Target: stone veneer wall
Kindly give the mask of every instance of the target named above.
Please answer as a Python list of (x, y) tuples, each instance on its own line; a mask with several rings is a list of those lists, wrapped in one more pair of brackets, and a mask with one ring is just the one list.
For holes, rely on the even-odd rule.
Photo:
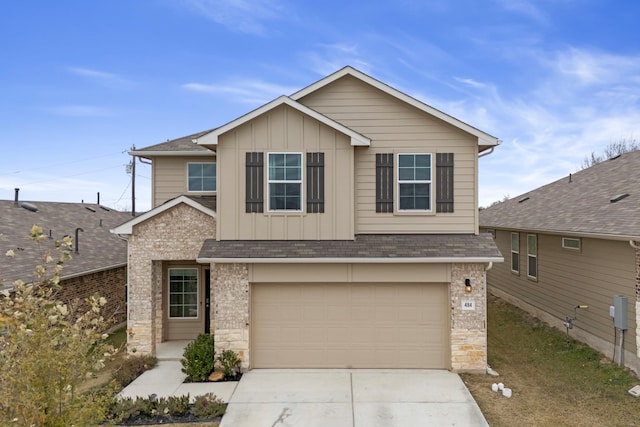
[[(452, 264), (450, 292), (451, 298), (451, 369), (458, 372), (485, 372), (487, 365), (487, 335), (486, 318), (487, 314), (486, 293), (486, 277), (484, 264)], [(475, 305), (475, 310), (462, 310), (462, 301), (473, 301)], [(465, 290), (465, 278), (471, 279), (472, 291), (468, 294)]]
[(128, 240), (129, 263), (128, 340), (129, 351), (135, 349), (138, 354), (155, 354), (155, 344), (161, 341), (163, 329), (162, 304), (162, 261), (175, 261), (195, 260), (205, 239), (215, 238), (215, 218), (185, 204), (179, 204), (135, 226)]
[(228, 349), (235, 351), (242, 361), (241, 368), (247, 371), (250, 362), (249, 345), (249, 285), (248, 268), (246, 264), (212, 264), (211, 268), (212, 274), (213, 315), (215, 328), (214, 332), (216, 352)]

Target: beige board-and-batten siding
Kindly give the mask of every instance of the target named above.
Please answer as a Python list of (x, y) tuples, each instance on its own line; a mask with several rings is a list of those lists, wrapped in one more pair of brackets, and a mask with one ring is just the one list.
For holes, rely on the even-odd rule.
[(153, 158), (152, 167), (152, 172), (154, 183), (152, 197), (152, 206), (156, 207), (169, 200), (181, 195), (187, 194), (200, 195), (213, 195), (217, 193), (213, 192), (188, 192), (188, 163), (207, 163), (216, 162), (216, 157), (214, 152), (209, 156), (189, 156), (191, 157), (158, 156)]
[[(354, 233), (353, 209), (354, 203), (354, 187), (353, 183), (354, 167), (354, 151), (349, 137), (310, 117), (286, 105), (281, 105), (221, 135), (217, 146), (218, 174), (221, 185), (218, 191), (218, 234), (221, 240), (352, 240)], [(303, 166), (302, 171), (303, 211), (299, 213), (291, 212), (269, 212), (267, 175), (268, 171), (268, 156), (270, 152), (302, 153)], [(264, 212), (247, 213), (245, 196), (246, 176), (245, 161), (247, 152), (259, 152), (264, 154)], [(324, 152), (324, 213), (307, 213), (305, 204), (306, 198), (306, 153)]]
[(527, 232), (520, 232), (519, 274), (511, 273), (511, 230), (496, 230), (496, 244), (505, 257), (505, 262), (496, 264), (487, 274), (487, 279), (492, 292), (523, 308), (565, 332), (563, 323), (565, 316), (574, 316), (574, 307), (578, 305), (588, 305), (589, 309), (578, 309), (574, 327), (570, 335), (583, 341), (607, 355), (611, 356), (613, 351), (614, 331), (612, 319), (609, 315), (609, 306), (613, 304), (613, 295), (625, 295), (628, 300), (628, 329), (625, 334), (626, 361), (637, 365), (635, 300), (634, 290), (635, 278), (635, 253), (627, 241), (581, 238), (581, 250), (562, 249), (562, 237), (572, 237), (568, 235), (555, 235), (537, 234), (538, 246), (538, 276), (536, 281), (527, 277), (527, 236)]
[[(355, 149), (356, 175), (356, 233), (413, 233), (417, 228), (423, 232), (476, 233), (478, 229), (477, 208), (477, 165), (478, 143), (477, 138), (365, 83), (348, 75), (298, 100), (303, 104), (370, 138), (372, 142), (369, 148), (359, 147)], [(432, 153), (435, 166), (435, 153), (454, 153), (454, 213), (423, 215), (376, 213), (375, 204), (375, 153)], [(436, 188), (434, 171), (432, 189)]]
[[(483, 371), (486, 367), (486, 292), (483, 264), (231, 264), (215, 263), (212, 276), (215, 299), (215, 341), (218, 351), (229, 348), (242, 354), (242, 369), (261, 367), (381, 367), (445, 368), (460, 371)], [(374, 337), (384, 350), (376, 354), (371, 342), (362, 342), (350, 348), (339, 341), (350, 337), (344, 334), (328, 338), (338, 324), (328, 325), (324, 321), (332, 311), (353, 319), (358, 312), (378, 324), (363, 329), (363, 333)], [(284, 329), (301, 327), (300, 321), (306, 327), (312, 326), (326, 341), (305, 341), (289, 342), (289, 337), (280, 335)], [(404, 338), (423, 333), (432, 341), (402, 348)], [(326, 310), (320, 306), (308, 307), (307, 292), (322, 295)], [(375, 309), (386, 294), (390, 306), (382, 311), (377, 319)], [(473, 293), (464, 292), (464, 278), (470, 278), (474, 286)], [(341, 296), (344, 292), (362, 297), (345, 304)], [(397, 328), (407, 328), (398, 336), (385, 336), (385, 332)], [(474, 311), (461, 309), (463, 301), (473, 301)], [(439, 301), (429, 314), (418, 312), (422, 304), (427, 311), (434, 301)], [(397, 360), (392, 362), (388, 352), (392, 347), (397, 349)], [(368, 344), (373, 353), (364, 357), (361, 352)], [(353, 323), (345, 319), (342, 328), (348, 332)], [(309, 345), (317, 346), (317, 354), (309, 353)], [(410, 301), (417, 298), (421, 303), (416, 305)], [(334, 308), (329, 305), (334, 301), (340, 301)], [(297, 305), (307, 309), (294, 309)]]

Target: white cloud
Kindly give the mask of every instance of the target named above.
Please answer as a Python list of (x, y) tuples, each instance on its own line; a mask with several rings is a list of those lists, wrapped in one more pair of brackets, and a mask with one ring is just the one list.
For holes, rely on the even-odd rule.
[(78, 67), (70, 67), (66, 70), (73, 74), (84, 77), (105, 86), (112, 87), (121, 87), (129, 83), (127, 80), (116, 74), (112, 73), (88, 68)]
[(540, 23), (547, 23), (548, 19), (544, 13), (531, 1), (527, 0), (498, 0), (498, 3), (502, 5), (505, 9), (513, 12), (530, 18)]
[(296, 91), (298, 88), (269, 83), (258, 80), (240, 80), (240, 79), (222, 84), (188, 83), (182, 85), (181, 87), (189, 91), (205, 93), (208, 94), (223, 95), (227, 96), (226, 101), (237, 101), (245, 103), (256, 104), (260, 105), (270, 101), (282, 95), (288, 95)]
[(279, 1), (275, 0), (188, 0), (187, 3), (193, 10), (218, 24), (223, 25), (232, 30), (244, 33), (259, 35), (265, 35), (267, 31), (266, 22), (271, 21), (280, 20), (284, 11)]

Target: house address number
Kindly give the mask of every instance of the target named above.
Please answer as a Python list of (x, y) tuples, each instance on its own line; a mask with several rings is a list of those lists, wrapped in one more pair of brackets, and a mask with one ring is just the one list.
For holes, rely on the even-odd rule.
[(475, 301), (471, 300), (464, 300), (461, 302), (461, 306), (462, 310), (475, 310)]

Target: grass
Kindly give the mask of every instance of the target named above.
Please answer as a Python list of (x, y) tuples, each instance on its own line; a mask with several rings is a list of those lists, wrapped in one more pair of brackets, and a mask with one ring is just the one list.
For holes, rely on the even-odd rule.
[[(613, 364), (602, 355), (585, 345), (575, 341), (567, 342), (565, 333), (550, 327), (519, 309), (495, 297), (488, 297), (488, 337), (489, 365), (501, 375), (497, 378), (484, 375), (462, 375), (464, 380), (491, 426), (640, 426), (640, 400), (628, 394), (629, 389), (640, 382), (632, 373)], [(501, 382), (512, 389), (513, 395), (510, 399), (490, 390), (493, 382)]]

